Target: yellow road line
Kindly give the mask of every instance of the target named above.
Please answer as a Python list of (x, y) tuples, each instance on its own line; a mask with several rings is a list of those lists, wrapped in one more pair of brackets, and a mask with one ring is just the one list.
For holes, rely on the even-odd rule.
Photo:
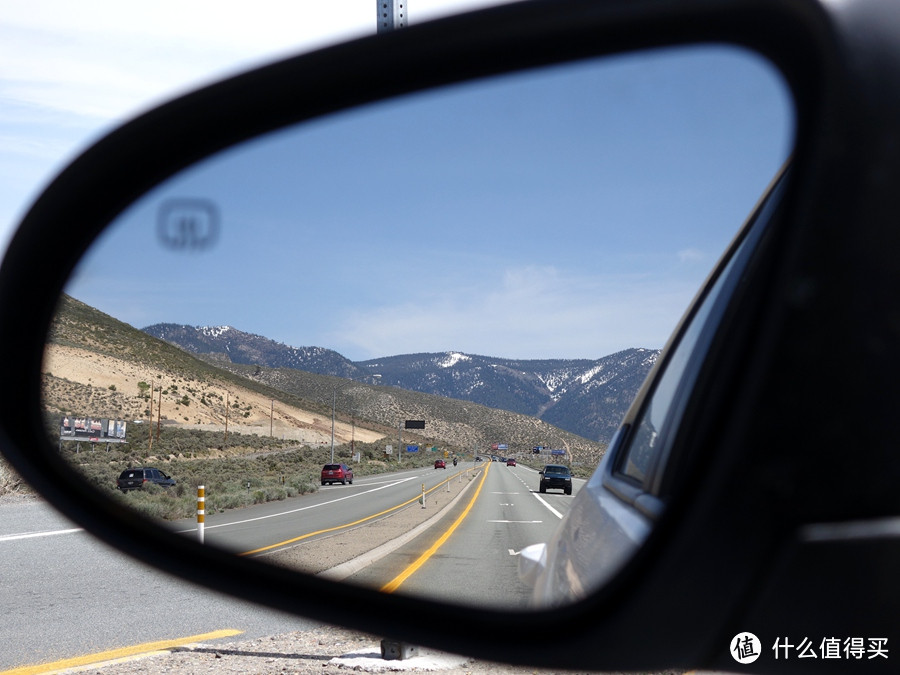
[(220, 638), (238, 635), (244, 631), (232, 629), (226, 629), (178, 639), (158, 641), (141, 644), (42, 664), (20, 667), (4, 671), (0, 671), (0, 675), (31, 675), (42, 674), (124, 658), (141, 654), (163, 651), (193, 643)]
[[(402, 503), (380, 512), (349, 523), (339, 525), (308, 533), (286, 540), (238, 554), (241, 556), (246, 556), (268, 551), (307, 539), (315, 536), (348, 528), (361, 524), (387, 514), (421, 500), (421, 493), (417, 493), (417, 496)], [(470, 471), (468, 469), (464, 469), (452, 475), (428, 490), (427, 489), (426, 494), (430, 493), (459, 475), (461, 473)]]
[(472, 498), (464, 510), (445, 533), (427, 550), (415, 561), (410, 565), (400, 574), (380, 589), (382, 592), (391, 593), (395, 590), (416, 571), (448, 540), (451, 535), (468, 515), (479, 495), (485, 481), (488, 472), (490, 468), (490, 463), (488, 463), (483, 471), (481, 480)]

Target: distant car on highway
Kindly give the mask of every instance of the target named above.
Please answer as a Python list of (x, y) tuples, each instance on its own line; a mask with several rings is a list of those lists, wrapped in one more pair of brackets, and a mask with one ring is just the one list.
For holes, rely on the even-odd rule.
[(506, 462), (507, 467), (508, 466), (513, 466), (513, 467), (517, 465), (516, 460), (515, 458), (508, 458)]
[(440, 468), (441, 469), (446, 469), (446, 464), (445, 460), (439, 459), (434, 462), (434, 468), (436, 469)]
[(164, 487), (171, 487), (176, 485), (176, 481), (169, 476), (164, 472), (156, 468), (141, 467), (143, 468), (130, 468), (122, 472), (117, 480), (117, 488), (124, 492), (135, 489), (141, 489), (147, 486), (147, 484), (155, 484)]
[(540, 473), (539, 493), (544, 493), (549, 489), (562, 489), (566, 495), (572, 495), (572, 484), (571, 473), (568, 467), (561, 465), (546, 465)]
[(321, 474), (321, 484), (324, 485), (339, 482), (343, 485), (348, 483), (352, 485), (353, 481), (353, 471), (346, 465), (341, 463), (339, 464), (326, 464), (323, 468)]

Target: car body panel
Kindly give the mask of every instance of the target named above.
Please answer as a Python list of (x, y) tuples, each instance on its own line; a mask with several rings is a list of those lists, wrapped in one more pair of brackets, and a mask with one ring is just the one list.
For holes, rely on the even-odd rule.
[[(607, 454), (592, 478), (579, 491), (551, 539), (540, 554), (541, 563), (538, 570), (529, 568), (527, 572), (520, 567), (520, 577), (533, 584), (533, 604), (538, 607), (560, 606), (584, 598), (614, 576), (646, 540), (652, 529), (653, 521), (625, 504), (621, 498), (604, 486), (602, 477), (609, 469), (611, 455)], [(524, 558), (526, 563), (533, 562), (530, 558)]]

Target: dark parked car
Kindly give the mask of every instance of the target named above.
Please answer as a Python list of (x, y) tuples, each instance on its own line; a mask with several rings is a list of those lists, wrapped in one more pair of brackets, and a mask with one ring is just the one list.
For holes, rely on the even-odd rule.
[(446, 469), (446, 464), (445, 460), (439, 459), (434, 462), (434, 468), (436, 469), (440, 468), (441, 469)]
[(571, 473), (568, 467), (561, 465), (546, 465), (540, 473), (540, 477), (539, 489), (540, 493), (544, 493), (549, 489), (562, 489), (566, 495), (572, 495), (572, 490)]
[(343, 485), (348, 483), (352, 485), (353, 481), (353, 471), (346, 465), (341, 463), (339, 464), (326, 464), (323, 468), (321, 474), (321, 484), (324, 485), (339, 482)]
[(119, 490), (125, 491), (144, 488), (148, 483), (159, 485), (163, 487), (171, 487), (176, 485), (176, 481), (169, 476), (164, 472), (156, 468), (131, 468), (122, 472), (117, 480), (117, 486)]

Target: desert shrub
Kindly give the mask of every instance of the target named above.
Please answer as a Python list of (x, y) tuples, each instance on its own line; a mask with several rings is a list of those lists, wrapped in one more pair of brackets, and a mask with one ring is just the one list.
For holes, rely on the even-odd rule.
[(4, 459), (0, 458), (0, 496), (7, 494), (23, 494), (32, 492), (30, 486), (8, 465)]

